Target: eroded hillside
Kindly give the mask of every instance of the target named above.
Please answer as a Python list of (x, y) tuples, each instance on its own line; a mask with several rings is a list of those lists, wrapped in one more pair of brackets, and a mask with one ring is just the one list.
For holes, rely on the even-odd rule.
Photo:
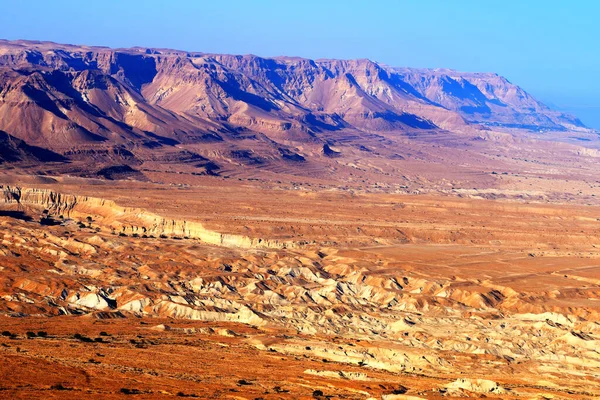
[[(131, 376), (117, 359), (119, 353), (141, 351), (137, 361), (163, 348), (184, 358), (175, 345), (184, 339), (194, 352), (210, 347), (210, 357), (228, 356), (231, 345), (240, 356), (259, 360), (243, 374), (219, 386), (204, 374), (219, 373), (219, 362), (203, 373), (211, 391), (229, 387), (263, 396), (295, 397), (316, 394), (362, 398), (404, 394), (428, 398), (455, 396), (592, 398), (600, 393), (596, 376), (600, 360), (597, 354), (600, 283), (596, 264), (598, 229), (596, 207), (564, 206), (420, 196), (376, 195), (348, 200), (345, 194), (315, 193), (310, 203), (303, 196), (271, 191), (262, 204), (253, 198), (238, 199), (240, 207), (254, 205), (257, 218), (243, 223), (252, 227), (246, 243), (276, 240), (298, 243), (308, 236), (314, 240), (295, 247), (269, 248), (231, 243), (208, 244), (201, 236), (175, 236), (175, 231), (137, 233), (136, 228), (117, 229), (116, 224), (143, 227), (159, 215), (105, 200), (47, 190), (6, 188), (0, 227), (2, 232), (1, 253), (0, 308), (9, 318), (6, 326), (13, 337), (3, 338), (2, 357), (27, 362), (42, 358), (57, 368), (71, 367), (89, 374), (93, 383), (98, 373)], [(302, 369), (302, 379), (282, 378), (277, 382), (259, 372), (269, 364), (269, 355)], [(70, 342), (83, 352), (110, 353), (110, 362), (88, 355), (98, 362), (85, 363), (77, 356), (46, 357)], [(54, 316), (47, 322), (50, 335), (25, 340), (29, 317)], [(225, 202), (210, 207), (224, 215), (201, 225), (217, 232), (220, 224), (231, 226)], [(95, 326), (75, 320), (96, 321), (110, 334), (102, 340), (87, 342), (68, 330), (98, 337)], [(148, 384), (129, 386), (154, 397), (166, 388), (160, 380), (149, 378)], [(119, 388), (88, 392), (76, 380), (62, 379), (60, 385), (89, 394), (118, 394)], [(28, 394), (57, 393), (57, 382), (34, 384)], [(163, 376), (164, 372), (155, 364), (138, 364), (139, 375)], [(331, 202), (340, 210), (332, 213), (311, 206)], [(176, 201), (184, 208), (195, 203), (182, 197)], [(282, 209), (269, 208), (268, 201), (278, 201)], [(10, 393), (26, 393), (9, 383)], [(133, 327), (135, 321), (145, 321), (142, 330)], [(270, 217), (260, 217), (263, 204)], [(298, 216), (288, 215), (285, 209), (294, 209)], [(13, 382), (28, 382), (26, 374)], [(114, 343), (110, 352), (103, 342)], [(123, 323), (130, 327), (111, 330)], [(151, 199), (140, 197), (139, 204)]]
[[(525, 170), (522, 159), (556, 158), (556, 152), (570, 147), (550, 149), (551, 155), (537, 154), (537, 139), (571, 143), (581, 153), (593, 153), (598, 146), (597, 135), (572, 116), (551, 110), (520, 88), (497, 74), (394, 68), (368, 60), (311, 60), (292, 57), (268, 58), (199, 53), (162, 49), (118, 49), (22, 41), (0, 41), (0, 136), (10, 145), (0, 163), (25, 169), (29, 173), (66, 174), (107, 179), (124, 179), (171, 182), (158, 174), (184, 175), (188, 180), (200, 175), (258, 178), (264, 180), (292, 180), (297, 177), (335, 180), (346, 183), (408, 180), (407, 174), (428, 180), (427, 172), (444, 170), (462, 160), (466, 151), (471, 159), (486, 159), (485, 166)], [(508, 145), (510, 152), (523, 151), (528, 155), (496, 160), (494, 152)], [(478, 168), (466, 167), (461, 176), (467, 176)]]

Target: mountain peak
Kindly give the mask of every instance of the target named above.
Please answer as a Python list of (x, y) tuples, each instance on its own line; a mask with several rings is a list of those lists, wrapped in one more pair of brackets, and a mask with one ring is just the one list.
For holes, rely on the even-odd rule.
[(552, 110), (500, 75), (487, 73), (466, 73), (445, 69), (420, 69), (387, 66), (368, 59), (341, 60), (218, 54), (140, 47), (121, 49), (20, 40), (0, 42), (0, 130), (28, 145), (37, 146), (72, 157), (91, 157), (102, 162), (141, 163), (149, 157), (143, 152), (169, 144), (229, 143), (238, 148), (240, 138), (252, 138), (263, 142), (260, 152), (250, 152), (246, 149), (224, 150), (218, 154), (222, 162), (234, 163), (240, 160), (257, 165), (273, 158), (308, 160), (298, 149), (312, 144), (316, 146), (312, 153), (322, 155), (324, 146), (393, 132), (414, 137), (433, 132), (463, 132), (489, 129), (570, 130), (584, 129), (580, 121), (569, 115)]

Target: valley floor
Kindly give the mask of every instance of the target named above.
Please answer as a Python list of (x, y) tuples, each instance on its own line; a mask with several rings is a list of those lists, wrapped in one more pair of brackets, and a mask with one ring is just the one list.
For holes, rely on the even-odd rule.
[[(91, 185), (85, 181), (38, 182), (20, 191), (16, 202), (14, 185), (4, 187), (5, 200), (0, 207), (0, 352), (0, 398), (112, 398), (131, 394), (136, 398), (182, 397), (251, 399), (304, 398), (392, 399), (457, 397), (582, 399), (600, 396), (600, 262), (600, 208), (591, 205), (535, 203), (517, 199), (492, 200), (436, 194), (353, 193), (335, 190), (282, 190), (206, 178), (205, 185), (177, 186), (121, 182)], [(224, 245), (209, 244), (206, 238), (220, 240)]]

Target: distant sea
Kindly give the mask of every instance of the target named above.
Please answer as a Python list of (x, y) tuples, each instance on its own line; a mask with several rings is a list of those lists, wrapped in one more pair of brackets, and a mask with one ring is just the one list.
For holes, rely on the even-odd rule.
[(598, 106), (568, 106), (556, 107), (561, 111), (569, 113), (574, 115), (580, 119), (587, 127), (595, 129), (600, 130), (600, 105)]
[[(542, 96), (544, 95), (538, 97), (544, 104), (553, 109), (574, 115), (581, 120), (583, 124), (590, 128), (595, 129), (600, 131), (600, 102), (595, 105), (596, 101), (586, 98), (582, 101), (575, 98), (565, 99), (558, 96)], [(557, 97), (561, 100), (556, 101)]]

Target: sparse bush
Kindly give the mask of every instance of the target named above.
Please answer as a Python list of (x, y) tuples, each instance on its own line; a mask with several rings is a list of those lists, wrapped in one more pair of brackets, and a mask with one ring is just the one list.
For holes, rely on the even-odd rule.
[(121, 387), (120, 392), (127, 395), (140, 394), (141, 394), (141, 391), (137, 389), (122, 388)]
[(11, 332), (6, 330), (4, 331), (2, 331), (2, 336), (12, 336)]
[(47, 332), (43, 331), (38, 331), (37, 334), (39, 337), (46, 337), (48, 336)]
[(409, 389), (401, 385), (400, 384), (397, 388), (392, 391), (392, 394), (397, 394), (395, 395), (403, 394), (407, 393), (408, 390)]
[(90, 338), (85, 336), (78, 333), (76, 333), (75, 335), (74, 333), (74, 338), (83, 342), (89, 343), (93, 343), (94, 341), (94, 340)]
[(33, 338), (37, 337), (36, 333), (31, 331), (27, 331), (29, 332), (26, 332), (26, 336), (29, 338)]

